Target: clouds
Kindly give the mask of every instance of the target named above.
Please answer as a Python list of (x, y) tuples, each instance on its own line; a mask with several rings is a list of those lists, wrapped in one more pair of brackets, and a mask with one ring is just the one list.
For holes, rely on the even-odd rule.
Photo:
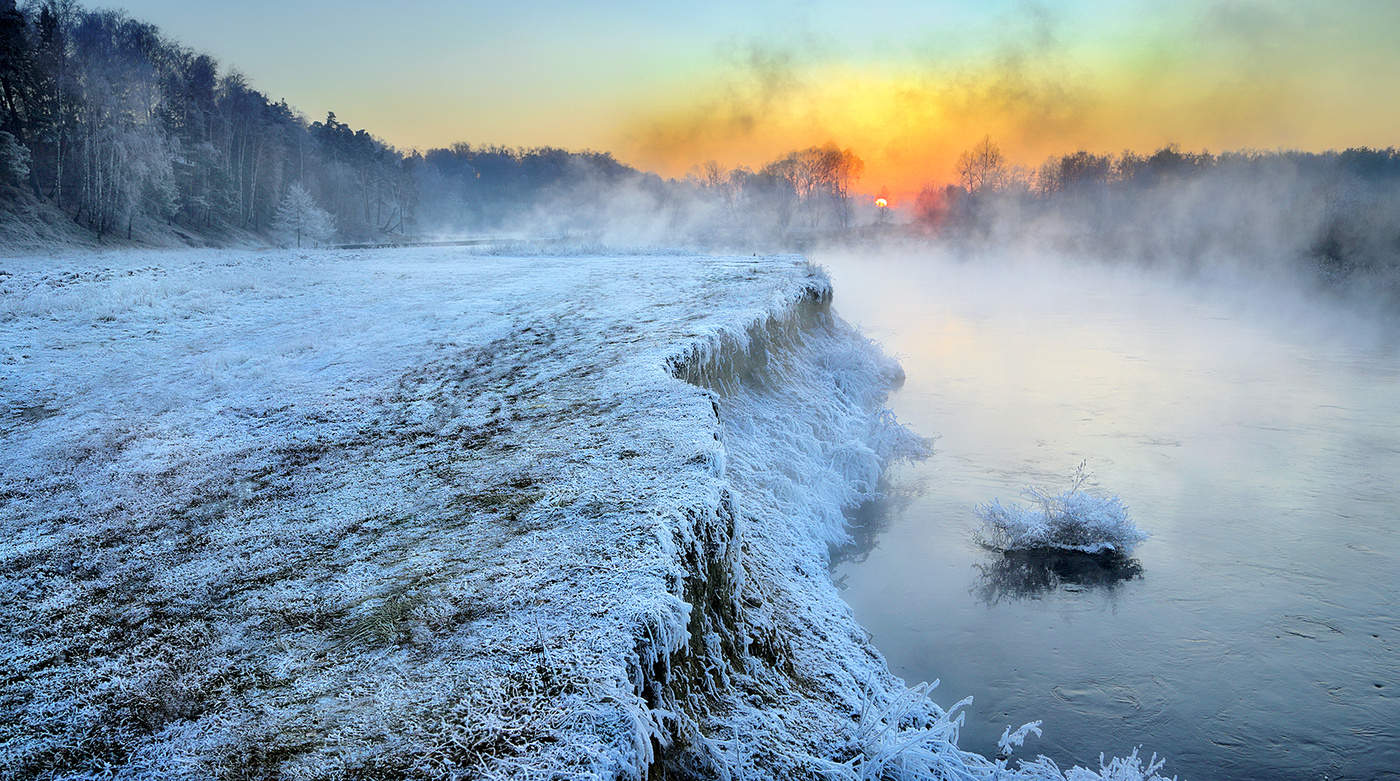
[(942, 172), (971, 139), (987, 134), (1027, 144), (1048, 133), (1062, 136), (1080, 127), (1096, 96), (1086, 83), (1075, 79), (1056, 37), (1055, 19), (1040, 6), (1025, 6), (1013, 24), (1006, 25), (997, 44), (971, 59), (951, 60), (931, 44), (915, 45), (886, 59), (863, 59), (753, 40), (739, 49), (714, 79), (699, 86), (691, 104), (663, 111), (640, 110), (623, 129), (623, 154), (641, 164), (675, 172), (707, 158), (751, 166), (793, 148), (833, 141), (854, 146), (871, 164), (866, 186), (917, 189), (908, 174), (913, 170)]
[(803, 41), (752, 39), (696, 85), (689, 101), (659, 109), (643, 105), (623, 121), (617, 146), (626, 160), (674, 174), (710, 157), (728, 164), (755, 164), (793, 148), (832, 141), (853, 148), (869, 162), (862, 189), (913, 192), (927, 179), (950, 178), (957, 153), (989, 134), (1019, 163), (1033, 166), (1047, 155), (1082, 148), (1099, 153), (1177, 143), (1186, 148), (1320, 148), (1394, 143), (1392, 127), (1400, 126), (1400, 109), (1376, 100), (1400, 74), (1400, 57), (1376, 30), (1400, 27), (1400, 10), (1356, 3), (1331, 7), (1228, 0), (1173, 7), (1060, 7), (1026, 2), (979, 20), (954, 19), (940, 27), (889, 32), (900, 45), (872, 52), (867, 39), (843, 40), (827, 29), (807, 37), (822, 42), (809, 49)]
[[(1278, 147), (1320, 148), (1394, 143), (1400, 105), (1385, 99), (1400, 76), (1400, 52), (1391, 39), (1400, 25), (1400, 3), (1339, 0), (1325, 4), (1300, 0), (1125, 0), (993, 0), (975, 5), (957, 0), (887, 0), (862, 8), (832, 0), (716, 0), (700, 5), (622, 2), (487, 5), (421, 0), (414, 13), (386, 16), (314, 1), (270, 7), (253, 22), (235, 13), (210, 21), (209, 10), (167, 0), (125, 0), (123, 4), (226, 58), (315, 116), (330, 108), (402, 147), (430, 148), (459, 141), (610, 149), (630, 163), (677, 175), (708, 159), (755, 165), (796, 148), (831, 142), (853, 147), (870, 163), (864, 186), (916, 190), (914, 179), (948, 177), (959, 152), (989, 134), (1018, 162), (1034, 166), (1047, 154), (1082, 147), (1098, 153), (1179, 143), (1183, 148)], [(297, 30), (296, 46), (282, 39)]]

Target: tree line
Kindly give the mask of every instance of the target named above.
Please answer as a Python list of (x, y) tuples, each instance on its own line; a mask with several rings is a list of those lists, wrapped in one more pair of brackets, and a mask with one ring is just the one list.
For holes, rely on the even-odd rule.
[(284, 101), (273, 101), (235, 71), (221, 71), (214, 59), (167, 39), (152, 25), (111, 10), (86, 10), (70, 0), (53, 0), (17, 7), (14, 0), (0, 0), (0, 171), (10, 184), (56, 207), (99, 238), (160, 227), (216, 238), (269, 232), (281, 202), (293, 183), (301, 183), (350, 235), (401, 229), (413, 206), (404, 157), (363, 130), (353, 130), (330, 115), (322, 122), (307, 123)]
[[(272, 100), (235, 71), (221, 69), (212, 57), (188, 49), (161, 35), (156, 27), (116, 11), (84, 9), (71, 0), (46, 0), (19, 7), (14, 0), (0, 0), (0, 187), (5, 198), (33, 197), (61, 210), (100, 239), (114, 233), (187, 233), (215, 241), (272, 233), (279, 208), (298, 185), (334, 224), (338, 237), (349, 240), (403, 235), (414, 231), (421, 194), (451, 190), (467, 201), (494, 183), (500, 194), (520, 199), (566, 173), (575, 159), (613, 169), (620, 167), (600, 155), (576, 155), (558, 150), (437, 150), (425, 156), (402, 153), (362, 129), (353, 129), (331, 113), (322, 121), (308, 122), (283, 100)], [(477, 206), (484, 221), (490, 208)]]
[[(852, 193), (865, 168), (858, 154), (831, 144), (795, 150), (756, 168), (726, 169), (710, 161), (681, 179), (666, 179), (625, 165), (604, 152), (457, 144), (423, 153), (402, 151), (330, 114), (315, 122), (249, 84), (248, 79), (119, 11), (85, 9), (73, 0), (0, 0), (0, 241), (7, 220), (35, 220), (36, 211), (8, 207), (39, 203), (98, 239), (215, 244), (272, 239), (283, 243), (385, 241), (482, 233), (595, 238), (600, 242), (775, 247), (875, 228), (890, 232), (890, 210), (859, 204)], [(1308, 259), (1331, 274), (1380, 269), (1400, 278), (1400, 151), (1361, 148), (1335, 152), (1187, 152), (1170, 145), (1149, 154), (1076, 151), (1028, 170), (1011, 164), (991, 138), (985, 138), (958, 160), (956, 184), (931, 185), (902, 210), (916, 232), (967, 241), (1031, 238), (1094, 251), (1206, 263), (1228, 253)]]
[(1357, 148), (1323, 152), (1277, 151), (1189, 152), (1170, 144), (1151, 153), (1096, 154), (1084, 150), (1052, 156), (1034, 170), (1013, 165), (989, 137), (959, 157), (956, 183), (926, 186), (912, 205), (912, 223), (924, 232), (958, 240), (1007, 242), (1019, 239), (1053, 243), (1080, 251), (1205, 266), (1244, 258), (1281, 266), (1300, 261), (1330, 276), (1366, 275), (1400, 285), (1400, 149)]
[(44, 0), (23, 4), (0, 0), (0, 197), (33, 199), (60, 210), (99, 241), (112, 238), (223, 243), (258, 237), (297, 242), (387, 240), (474, 231), (596, 231), (601, 219), (692, 233), (739, 235), (850, 225), (850, 186), (860, 175), (861, 161), (850, 151), (831, 146), (795, 151), (756, 171), (711, 172), (712, 192), (696, 177), (668, 181), (622, 164), (606, 153), (459, 144), (422, 153), (402, 151), (328, 113), (324, 120), (309, 121), (283, 100), (273, 100), (239, 73), (162, 35), (156, 27), (118, 11), (85, 9), (73, 0)]

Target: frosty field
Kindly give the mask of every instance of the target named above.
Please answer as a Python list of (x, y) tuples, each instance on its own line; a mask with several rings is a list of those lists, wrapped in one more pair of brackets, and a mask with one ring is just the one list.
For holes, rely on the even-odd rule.
[[(487, 257), (435, 249), (368, 252), (168, 252), (15, 259), (0, 262), (0, 468), (5, 476), (0, 501), (0, 776), (7, 778), (154, 778), (643, 777), (650, 771), (734, 777), (926, 777), (991, 778), (1001, 764), (955, 748), (960, 719), (894, 679), (828, 578), (827, 545), (846, 539), (844, 511), (875, 494), (884, 463), (925, 447), (883, 408), (900, 369), (830, 312), (827, 278), (798, 257)], [(1061, 778), (1045, 762), (1000, 777)], [(1117, 766), (1122, 778), (1139, 778), (1136, 760)]]

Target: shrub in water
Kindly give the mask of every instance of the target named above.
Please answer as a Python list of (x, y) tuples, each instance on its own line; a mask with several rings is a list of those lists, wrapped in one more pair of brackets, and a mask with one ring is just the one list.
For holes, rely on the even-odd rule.
[(1003, 505), (997, 500), (977, 507), (976, 512), (983, 522), (978, 534), (979, 542), (988, 547), (1000, 550), (1020, 550), (1042, 548), (1055, 548), (1092, 553), (1114, 552), (1125, 555), (1149, 536), (1133, 523), (1123, 502), (1116, 496), (1102, 496), (1083, 489), (1089, 479), (1082, 461), (1076, 470), (1069, 490), (1054, 494), (1045, 488), (1029, 487), (1022, 492), (1032, 503)]

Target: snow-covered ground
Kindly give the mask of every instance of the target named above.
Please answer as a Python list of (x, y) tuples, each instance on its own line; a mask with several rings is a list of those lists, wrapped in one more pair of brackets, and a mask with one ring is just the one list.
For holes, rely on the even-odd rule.
[(670, 256), (503, 258), (427, 249), (365, 252), (156, 252), (0, 260), (0, 697), (0, 777), (246, 778), (641, 777), (656, 763), (682, 774), (769, 778), (914, 776), (1061, 778), (1044, 764), (1010, 772), (955, 747), (959, 719), (892, 677), (828, 579), (827, 544), (844, 538), (842, 510), (872, 495), (885, 460), (922, 447), (882, 407), (899, 369), (829, 311), (829, 282), (801, 259)]

